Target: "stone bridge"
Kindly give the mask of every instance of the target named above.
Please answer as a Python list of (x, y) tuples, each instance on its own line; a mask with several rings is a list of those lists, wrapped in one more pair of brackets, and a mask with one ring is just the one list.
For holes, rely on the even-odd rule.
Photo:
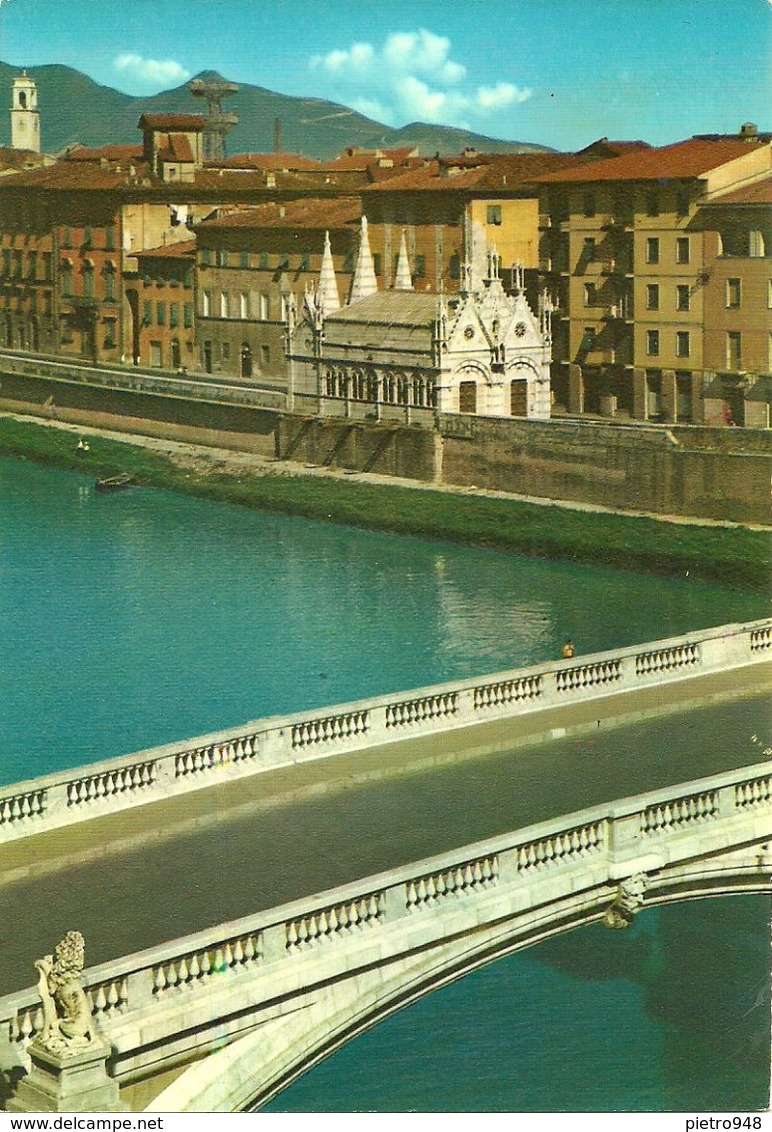
[[(90, 1005), (109, 1048), (109, 1071), (130, 1107), (162, 1111), (236, 1111), (261, 1105), (322, 1057), (380, 1019), (424, 994), (498, 957), (595, 919), (623, 928), (641, 907), (711, 895), (772, 891), (772, 761), (765, 747), (763, 761), (686, 780), (525, 825), (496, 837), (356, 880), (90, 968), (83, 974)], [(512, 746), (585, 728), (710, 701), (727, 695), (758, 690), (769, 669), (772, 623), (714, 629), (684, 638), (331, 709), (259, 722), (248, 727), (12, 788), (0, 794), (0, 828), (8, 851), (34, 850), (37, 831), (67, 826), (200, 789), (221, 776), (242, 777), (295, 761), (373, 748), (385, 755), (404, 745), (393, 734), (456, 736), (462, 746), (474, 749), (493, 718)], [(17, 990), (0, 998), (0, 1070), (28, 1065), (27, 1046), (42, 1024), (40, 1001), (33, 990)]]

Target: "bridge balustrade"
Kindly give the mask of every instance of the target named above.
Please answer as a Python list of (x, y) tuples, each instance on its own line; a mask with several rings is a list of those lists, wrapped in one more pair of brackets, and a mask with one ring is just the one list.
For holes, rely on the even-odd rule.
[(664, 641), (482, 677), (313, 711), (255, 721), (242, 727), (160, 747), (0, 789), (0, 844), (221, 782), (309, 760), (368, 749), (386, 743), (583, 702), (602, 696), (635, 691), (765, 661), (772, 649), (772, 619), (745, 624), (723, 626)]
[[(572, 920), (578, 924), (598, 917), (611, 905), (619, 880), (645, 874), (650, 896), (673, 889), (678, 900), (693, 890), (702, 869), (717, 891), (765, 891), (770, 887), (772, 826), (772, 761), (768, 761), (547, 821), (238, 920), (85, 971), (84, 982), (94, 1015), (112, 1045), (116, 1074), (129, 1078), (159, 1060), (158, 1044), (169, 1043), (175, 1057), (187, 1039), (197, 1054), (253, 1027), (261, 1015), (311, 989), (407, 958), (406, 971), (427, 951), (432, 971), (438, 964), (434, 947), (489, 949), (492, 940), (507, 950), (526, 945)], [(43, 1024), (42, 1010), (34, 989), (0, 998), (0, 1035), (21, 1053)]]

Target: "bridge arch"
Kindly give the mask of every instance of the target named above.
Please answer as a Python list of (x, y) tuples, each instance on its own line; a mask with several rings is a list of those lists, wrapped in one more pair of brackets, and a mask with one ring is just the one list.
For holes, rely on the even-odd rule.
[[(423, 997), (499, 959), (600, 920), (613, 902), (613, 890), (604, 885), (579, 901), (571, 895), (525, 927), (514, 918), (479, 927), (476, 932), (448, 936), (438, 947), (413, 954), (413, 962), (357, 972), (356, 978), (313, 988), (304, 1002), (291, 1012), (268, 1020), (248, 1034), (182, 1073), (149, 1107), (148, 1111), (248, 1111), (260, 1108), (320, 1062), (374, 1026)], [(769, 895), (772, 854), (769, 848), (757, 846), (670, 871), (652, 879), (645, 898), (646, 909), (703, 898), (744, 894)]]

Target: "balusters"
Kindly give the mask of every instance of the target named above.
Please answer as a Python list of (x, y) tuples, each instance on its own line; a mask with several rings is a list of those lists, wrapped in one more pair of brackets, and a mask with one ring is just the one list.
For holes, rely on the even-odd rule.
[(246, 971), (262, 959), (262, 933), (251, 933), (246, 935), (225, 941), (205, 949), (166, 960), (153, 968), (153, 995), (159, 996), (176, 989), (197, 987), (205, 984), (213, 978), (229, 973)]
[(474, 709), (478, 710), (535, 699), (543, 694), (543, 679), (541, 675), (535, 675), (498, 682), (474, 688)]
[(698, 664), (700, 659), (697, 645), (688, 643), (635, 655), (635, 668), (636, 676), (644, 676)]
[(649, 806), (642, 811), (640, 818), (640, 829), (643, 834), (653, 834), (670, 831), (692, 824), (715, 818), (719, 815), (719, 796), (717, 791), (709, 791), (702, 794), (689, 796)]
[(370, 730), (369, 711), (357, 711), (334, 716), (305, 721), (292, 726), (292, 745), (293, 749), (310, 747), (338, 740), (351, 738), (366, 734)]
[(603, 848), (606, 836), (606, 820), (602, 819), (564, 832), (522, 845), (517, 850), (517, 861), (516, 865), (518, 873), (526, 873), (530, 871), (574, 862)]
[(291, 952), (299, 950), (322, 941), (328, 941), (343, 938), (361, 929), (378, 923), (383, 917), (385, 910), (385, 892), (380, 892), (357, 898), (352, 901), (318, 911), (288, 922), (285, 926), (286, 951)]
[(157, 765), (155, 761), (138, 764), (72, 780), (66, 785), (67, 806), (72, 807), (114, 797), (127, 792), (137, 792), (153, 785), (157, 777)]
[(621, 660), (614, 659), (557, 670), (556, 675), (557, 692), (573, 691), (592, 686), (613, 683), (621, 679)]
[(458, 710), (458, 694), (454, 692), (449, 692), (416, 699), (407, 700), (387, 705), (385, 712), (387, 728), (391, 728), (423, 722), (432, 719), (444, 718), (457, 714)]
[(740, 783), (735, 786), (735, 805), (737, 809), (746, 810), (769, 804), (772, 800), (772, 778), (768, 776)]
[(407, 881), (405, 887), (405, 903), (409, 911), (427, 907), (447, 897), (479, 892), (497, 883), (499, 876), (499, 859), (497, 853), (473, 861), (451, 866), (439, 872)]
[(7, 825), (32, 819), (41, 818), (46, 812), (48, 797), (47, 790), (41, 789), (0, 799), (0, 826)]
[(767, 649), (772, 648), (772, 626), (766, 626), (751, 631), (750, 636), (750, 650), (754, 652)]

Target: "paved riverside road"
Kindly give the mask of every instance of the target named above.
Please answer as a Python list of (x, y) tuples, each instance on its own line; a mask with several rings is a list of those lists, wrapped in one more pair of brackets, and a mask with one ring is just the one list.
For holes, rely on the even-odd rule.
[(0, 995), (34, 984), (33, 963), (73, 927), (84, 932), (89, 966), (334, 886), (588, 806), (761, 761), (772, 740), (769, 699), (759, 693), (769, 686), (769, 664), (690, 682), (708, 697), (737, 697), (681, 709), (673, 686), (636, 695), (643, 711), (657, 704), (664, 714), (623, 723), (613, 720), (612, 697), (587, 704), (586, 730), (571, 737), (537, 741), (568, 709), (553, 709), (530, 717), (481, 725), (476, 730), (473, 758), (467, 729), (254, 776), (0, 847)]

